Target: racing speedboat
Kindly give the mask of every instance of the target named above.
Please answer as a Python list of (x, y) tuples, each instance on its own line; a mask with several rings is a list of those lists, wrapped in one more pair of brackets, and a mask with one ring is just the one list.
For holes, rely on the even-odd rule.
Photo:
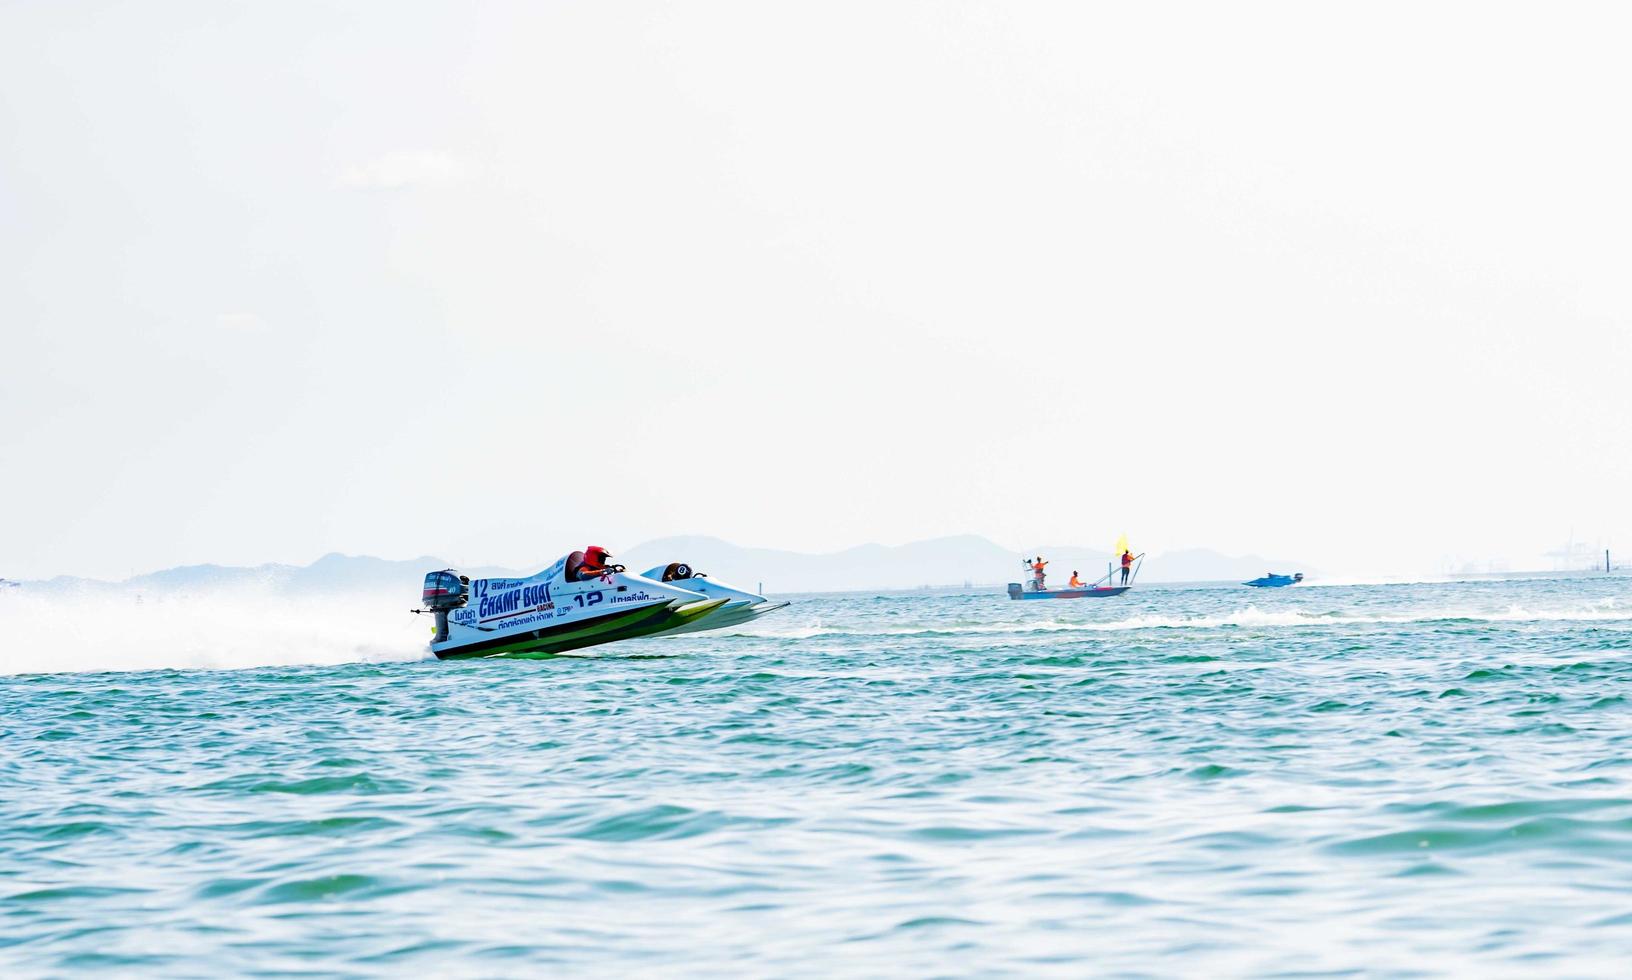
[(766, 614), (786, 607), (790, 603), (770, 601), (761, 595), (737, 588), (713, 579), (682, 562), (676, 562), (648, 570), (642, 577), (704, 595), (712, 599), (724, 599), (724, 604), (687, 623), (664, 630), (657, 634), (665, 636), (711, 630), (744, 624)]
[(711, 596), (697, 590), (626, 572), (618, 565), (586, 577), (580, 571), (584, 553), (575, 551), (532, 577), (470, 579), (449, 568), (425, 576), (422, 598), (425, 611), (434, 615), (436, 624), (430, 649), (440, 659), (484, 657), (541, 657), (593, 645), (683, 629), (732, 602), (729, 596)]
[(1262, 577), (1242, 583), (1248, 586), (1264, 588), (1286, 587), (1302, 582), (1304, 578), (1303, 573), (1299, 572), (1291, 575), (1272, 573), (1267, 573)]

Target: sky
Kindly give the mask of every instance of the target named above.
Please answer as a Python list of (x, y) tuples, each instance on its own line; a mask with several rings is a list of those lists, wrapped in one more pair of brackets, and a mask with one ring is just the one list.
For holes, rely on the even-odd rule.
[(308, 562), (329, 551), (528, 567), (588, 541), (618, 548), (676, 533), (813, 552), (974, 532), (1018, 549), (1048, 543), (1253, 552), (1350, 572), (1552, 567), (1564, 542), (1632, 549), (1632, 62), (1623, 52), (1632, 12), (1619, 4), (989, 3), (97, 3), (0, 1), (0, 577), (118, 576), (185, 563)]

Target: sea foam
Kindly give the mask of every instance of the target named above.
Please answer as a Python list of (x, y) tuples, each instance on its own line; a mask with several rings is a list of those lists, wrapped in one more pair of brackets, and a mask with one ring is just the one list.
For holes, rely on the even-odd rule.
[(412, 660), (428, 657), (429, 622), (408, 614), (408, 603), (374, 595), (301, 599), (249, 592), (134, 597), (91, 594), (35, 594), (19, 591), (0, 597), (0, 611), (6, 634), (0, 653), (0, 674), (167, 669), (228, 669), (266, 666)]

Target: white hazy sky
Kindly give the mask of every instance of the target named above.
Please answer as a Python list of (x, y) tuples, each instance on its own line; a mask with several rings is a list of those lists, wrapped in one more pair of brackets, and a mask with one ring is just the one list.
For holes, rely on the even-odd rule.
[(1018, 548), (1046, 542), (1108, 546), (1122, 530), (1149, 551), (1196, 546), (1297, 558), (1331, 570), (1434, 570), (1452, 559), (1544, 568), (1568, 536), (1632, 549), (1632, 16), (1624, 4), (638, 3), (92, 3), (0, 2), (0, 576), (114, 575), (190, 562), (308, 561), (329, 550), (526, 566), (586, 540), (618, 547), (677, 532), (811, 551), (975, 532)]

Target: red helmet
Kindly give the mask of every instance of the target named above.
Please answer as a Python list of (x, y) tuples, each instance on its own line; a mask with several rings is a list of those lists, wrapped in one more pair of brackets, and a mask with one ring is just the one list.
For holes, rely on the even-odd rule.
[(588, 546), (585, 551), (586, 559), (597, 560), (603, 561), (611, 557), (605, 548), (598, 546)]

